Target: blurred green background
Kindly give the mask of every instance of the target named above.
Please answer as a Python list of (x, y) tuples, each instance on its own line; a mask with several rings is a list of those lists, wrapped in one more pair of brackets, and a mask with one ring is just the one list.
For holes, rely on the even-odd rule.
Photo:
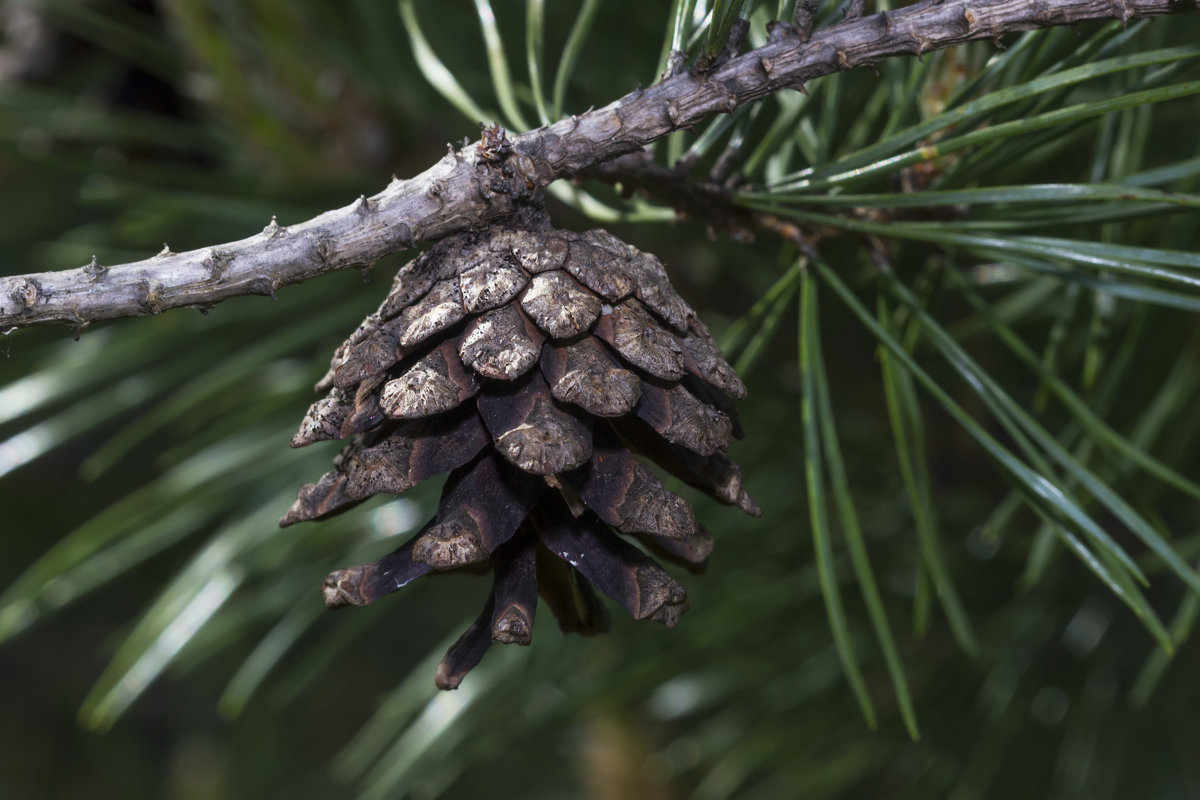
[[(315, 525), (275, 527), (299, 486), (324, 472), (338, 445), (287, 449), (333, 349), (379, 302), (403, 257), (216, 308), (108, 323), (82, 332), (25, 329), (0, 338), (0, 794), (6, 798), (176, 797), (1010, 798), (1200, 797), (1200, 732), (1191, 688), (1200, 653), (1188, 639), (1196, 598), (1097, 501), (1086, 508), (1152, 579), (1143, 594), (1180, 645), (1171, 661), (1136, 615), (1055, 541), (961, 425), (927, 396), (898, 408), (921, 422), (911, 451), (897, 448), (882, 376), (879, 341), (827, 287), (820, 298), (822, 352), (846, 473), (921, 734), (911, 738), (845, 542), (837, 540), (831, 566), (845, 603), (843, 623), (879, 724), (869, 731), (834, 644), (813, 550), (801, 403), (797, 255), (767, 235), (741, 244), (656, 204), (587, 182), (555, 187), (550, 210), (562, 227), (604, 226), (665, 262), (677, 286), (737, 359), (751, 393), (741, 407), (746, 436), (732, 451), (765, 515), (758, 521), (689, 494), (718, 545), (705, 576), (682, 575), (692, 608), (673, 631), (614, 615), (614, 631), (597, 639), (563, 638), (543, 612), (530, 649), (496, 647), (456, 693), (436, 693), (432, 667), (485, 599), (485, 581), (458, 575), (419, 581), (372, 607), (327, 614), (317, 590), (326, 572), (379, 557), (434, 511), (436, 484)], [(1133, 466), (1075, 410), (1047, 398), (1045, 374), (1055, 374), (1115, 429), (1181, 476), (1196, 476), (1197, 299), (1192, 286), (1118, 268), (1122, 264), (1183, 273), (1199, 267), (1200, 55), (1195, 49), (1082, 77), (1047, 94), (1021, 94), (1033, 80), (1200, 41), (1195, 16), (1011, 37), (1006, 52), (984, 44), (836, 76), (662, 144), (660, 162), (689, 153), (702, 173), (729, 152), (754, 186), (776, 184), (774, 211), (837, 215), (840, 207), (787, 198), (789, 176), (837, 165), (910, 126), (934, 120), (922, 143), (964, 132), (942, 113), (1008, 90), (1016, 99), (970, 120), (977, 131), (1075, 105), (1092, 112), (975, 145), (939, 161), (885, 168), (849, 191), (887, 196), (846, 204), (895, 232), (848, 234), (838, 221), (795, 219), (822, 233), (821, 253), (874, 314), (877, 294), (904, 345), (951, 396), (1010, 448), (1014, 442), (929, 336), (878, 278), (881, 259), (975, 360), (1191, 562), (1200, 551), (1195, 496)], [(445, 98), (460, 90), (495, 121), (537, 123), (526, 58), (534, 41), (549, 107), (562, 62), (563, 112), (581, 112), (656, 79), (666, 41), (703, 46), (705, 2), (384, 2), (380, 0), (12, 0), (0, 4), (0, 275), (117, 262), (220, 243), (305, 219), (423, 169), (479, 127)], [(1125, 194), (1052, 199), (1009, 191), (997, 205), (960, 197), (942, 208), (901, 206), (909, 192), (1035, 185), (1126, 185)], [(933, 532), (971, 632), (952, 629), (934, 597), (912, 510), (916, 500)], [(1094, 244), (1062, 255), (1003, 249), (1025, 232)], [(1003, 345), (997, 317), (1038, 353), (1041, 378)], [(752, 42), (789, 3), (747, 3)], [(491, 30), (506, 44), (508, 77), (484, 47)], [(1124, 108), (1096, 105), (1135, 91), (1161, 92)], [(971, 290), (991, 302), (992, 316), (974, 312)], [(1079, 491), (1072, 477), (1047, 473), (1058, 488)], [(438, 83), (435, 56), (458, 83)]]

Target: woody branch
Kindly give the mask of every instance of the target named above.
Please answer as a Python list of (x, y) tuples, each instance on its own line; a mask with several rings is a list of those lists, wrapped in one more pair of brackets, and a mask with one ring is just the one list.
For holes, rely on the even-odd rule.
[(806, 81), (902, 55), (920, 55), (973, 40), (998, 39), (1006, 33), (1106, 19), (1123, 20), (1200, 10), (1200, 0), (925, 0), (901, 9), (843, 21), (811, 34), (787, 25), (775, 25), (766, 45), (704, 71), (692, 70), (670, 76), (651, 87), (637, 90), (608, 105), (514, 137), (507, 153), (482, 152), (474, 145), (450, 152), (426, 171), (408, 180), (394, 179), (382, 192), (286, 228), (273, 221), (259, 234), (227, 244), (180, 253), (166, 250), (147, 260), (107, 267), (96, 261), (81, 268), (0, 278), (0, 332), (38, 324), (65, 324), (80, 329), (99, 320), (158, 313), (174, 307), (208, 307), (237, 295), (274, 293), (277, 289), (337, 270), (367, 267), (383, 256), (466, 229), (482, 227), (510, 213), (556, 179), (570, 177), (622, 155), (636, 151), (675, 130), (694, 126), (713, 114), (729, 112), (781, 90), (800, 88)]

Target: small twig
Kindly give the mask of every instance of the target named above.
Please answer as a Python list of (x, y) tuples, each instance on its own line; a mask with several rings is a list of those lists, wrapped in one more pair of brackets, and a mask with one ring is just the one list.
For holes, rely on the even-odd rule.
[(1122, 20), (1200, 10), (1200, 0), (925, 0), (902, 9), (844, 21), (812, 34), (807, 42), (789, 26), (779, 26), (766, 46), (728, 60), (705, 74), (685, 72), (629, 94), (605, 107), (514, 137), (510, 154), (494, 161), (474, 145), (450, 153), (425, 172), (409, 180), (395, 180), (379, 194), (288, 228), (271, 223), (261, 234), (227, 244), (183, 253), (164, 252), (144, 261), (109, 267), (97, 263), (78, 269), (0, 278), (0, 331), (39, 324), (57, 323), (82, 328), (99, 320), (156, 313), (174, 307), (208, 307), (224, 299), (245, 294), (273, 294), (278, 288), (337, 270), (368, 266), (384, 255), (466, 229), (482, 227), (512, 211), (554, 180), (575, 176), (603, 162), (635, 151), (675, 130), (695, 126), (714, 113), (727, 113), (783, 89), (801, 87), (805, 81), (901, 55), (919, 55), (972, 40), (1001, 38), (1006, 33), (1114, 18)]

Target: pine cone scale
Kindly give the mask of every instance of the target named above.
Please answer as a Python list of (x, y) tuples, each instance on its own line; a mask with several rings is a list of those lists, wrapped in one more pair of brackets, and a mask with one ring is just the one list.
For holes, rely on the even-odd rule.
[(732, 435), (732, 424), (728, 416), (700, 401), (680, 385), (676, 384), (664, 388), (647, 379), (642, 385), (641, 396), (635, 410), (636, 416), (647, 423), (668, 442), (681, 445), (701, 455), (706, 456), (727, 449)]
[(504, 305), (517, 296), (529, 283), (529, 275), (520, 267), (507, 263), (495, 264), (485, 261), (463, 272), (459, 277), (460, 290), (465, 312), (469, 314), (477, 314)]
[(524, 384), (509, 391), (483, 395), (477, 401), (478, 408), (498, 450), (511, 462), (525, 471), (537, 475), (551, 475), (575, 469), (588, 461), (592, 451), (591, 432), (574, 417), (554, 404), (548, 388), (539, 373), (532, 373)]
[(703, 573), (706, 569), (708, 559), (712, 552), (714, 545), (712, 534), (700, 525), (696, 534), (685, 539), (669, 539), (643, 534), (634, 534), (633, 537), (653, 555), (670, 562), (684, 567), (694, 574)]
[(541, 537), (550, 551), (580, 572), (592, 585), (624, 607), (637, 619), (651, 619), (672, 628), (687, 607), (685, 590), (645, 554), (622, 539), (609, 535), (606, 527), (595, 517), (586, 514), (578, 520), (567, 517), (544, 523), (539, 526)]
[(313, 403), (306, 414), (298, 431), (290, 442), (290, 447), (299, 448), (320, 441), (340, 438), (341, 425), (353, 407), (353, 402), (343, 389), (333, 388), (329, 395)]
[(686, 370), (722, 392), (737, 399), (746, 397), (746, 388), (731, 366), (725, 361), (708, 331), (698, 319), (689, 320), (689, 332), (678, 339), (683, 351), (684, 365)]
[(611, 313), (602, 316), (594, 331), (595, 335), (609, 345), (626, 362), (656, 377), (670, 381), (677, 381), (684, 373), (683, 354), (682, 347), (674, 336), (660, 325), (643, 306), (632, 300), (626, 300), (612, 308)]
[(564, 633), (577, 633), (588, 636), (605, 632), (611, 628), (611, 618), (590, 584), (571, 565), (554, 555), (543, 542), (539, 542), (536, 554), (536, 571), (539, 596), (545, 601), (557, 620), (560, 630)]
[(563, 270), (554, 270), (534, 275), (520, 301), (521, 307), (540, 327), (556, 339), (571, 338), (590, 328), (600, 314), (603, 305), (597, 296), (582, 286)]
[(381, 407), (379, 390), (387, 376), (379, 375), (360, 383), (354, 395), (351, 408), (342, 423), (338, 438), (348, 438), (355, 434), (364, 432), (375, 427), (385, 419), (386, 415)]
[(376, 563), (356, 566), (330, 573), (323, 581), (323, 595), (327, 608), (338, 608), (348, 605), (365, 605), (401, 588), (417, 578), (429, 573), (432, 569), (429, 565), (414, 561), (411, 556), (413, 547), (424, 531), (406, 541), (400, 548)]
[(569, 245), (570, 258), (565, 268), (580, 283), (609, 303), (616, 303), (634, 295), (637, 290), (637, 285), (632, 275), (623, 267), (622, 258), (587, 241), (574, 240)]
[(462, 414), (455, 420), (421, 420), (402, 424), (377, 444), (353, 452), (342, 464), (348, 478), (347, 491), (355, 500), (382, 493), (403, 493), (422, 481), (462, 465), (476, 456), (488, 444), (488, 437), (474, 414)]
[(509, 305), (488, 312), (473, 320), (468, 326), (459, 349), (459, 355), (463, 363), (484, 378), (511, 381), (524, 374), (537, 363), (545, 337), (517, 307)]
[(426, 251), (400, 269), (387, 296), (374, 316), (378, 323), (396, 318), (400, 313), (428, 295), (435, 285), (447, 280), (455, 278), (459, 273), (459, 269), (453, 262), (431, 255)]
[(459, 345), (457, 340), (451, 340), (440, 345), (384, 385), (380, 398), (381, 409), (388, 417), (396, 419), (420, 419), (453, 410), (478, 393), (481, 383), (473, 370), (467, 369), (458, 355)]
[(675, 539), (682, 539), (695, 534), (697, 529), (694, 513), (687, 502), (665, 489), (652, 472), (615, 441), (599, 446), (588, 465), (578, 472), (563, 477), (575, 489), (588, 507), (606, 523), (625, 533), (643, 533)]
[(538, 593), (536, 566), (536, 537), (522, 530), (496, 553), (493, 598), (495, 605), (491, 626), (493, 640), (509, 644), (529, 645), (532, 640), (532, 628), (535, 617)]
[(494, 598), (489, 596), (482, 612), (463, 635), (454, 643), (438, 666), (435, 675), (435, 683), (440, 690), (451, 690), (458, 688), (466, 674), (480, 662), (491, 644), (491, 621), (494, 609)]
[(423, 480), (462, 465), (476, 456), (492, 440), (476, 413), (467, 413), (454, 418), (418, 421), (399, 427), (377, 444), (369, 445), (365, 438), (345, 448), (337, 460), (336, 469), (322, 477), (316, 484), (309, 484), (302, 488), (296, 502), (280, 522), (282, 527), (302, 521), (323, 518), (345, 510), (375, 494), (405, 491)]
[(439, 570), (450, 569), (484, 561), (500, 546), (513, 536), (532, 510), (544, 489), (544, 485), (512, 475), (500, 460), (489, 453), (473, 464), (453, 472), (439, 507), (436, 523), (414, 544), (413, 559)]
[(595, 337), (589, 336), (570, 343), (549, 342), (543, 349), (542, 372), (549, 385), (554, 399), (574, 405), (595, 416), (604, 417), (621, 417), (634, 409), (641, 394), (641, 381), (635, 373), (621, 367)]
[(639, 421), (623, 419), (614, 423), (622, 438), (662, 468), (690, 485), (703, 491), (711, 497), (727, 504), (736, 506), (751, 516), (761, 516), (761, 511), (742, 486), (743, 475), (740, 467), (718, 451), (706, 457), (686, 448), (667, 442), (646, 430), (647, 426)]

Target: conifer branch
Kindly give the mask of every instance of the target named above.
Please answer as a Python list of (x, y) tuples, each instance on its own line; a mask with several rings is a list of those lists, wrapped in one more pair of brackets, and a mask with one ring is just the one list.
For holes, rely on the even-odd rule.
[(38, 324), (67, 324), (79, 329), (100, 320), (157, 313), (175, 307), (209, 307), (227, 298), (249, 294), (272, 294), (281, 287), (341, 269), (366, 268), (382, 256), (470, 228), (479, 228), (507, 215), (554, 180), (575, 176), (597, 165), (638, 150), (673, 131), (697, 125), (712, 114), (727, 113), (781, 90), (801, 88), (806, 81), (902, 55), (920, 55), (973, 40), (999, 39), (1007, 33), (1107, 19), (1131, 19), (1200, 10), (1200, 0), (926, 0), (895, 11), (848, 19), (807, 36), (787, 24), (773, 24), (767, 45), (703, 70), (683, 71), (605, 106), (499, 142), (493, 140), (451, 151), (426, 171), (408, 180), (395, 180), (379, 194), (286, 228), (272, 221), (261, 233), (239, 241), (182, 253), (163, 252), (149, 259), (113, 267), (94, 262), (83, 268), (0, 278), (0, 332)]

